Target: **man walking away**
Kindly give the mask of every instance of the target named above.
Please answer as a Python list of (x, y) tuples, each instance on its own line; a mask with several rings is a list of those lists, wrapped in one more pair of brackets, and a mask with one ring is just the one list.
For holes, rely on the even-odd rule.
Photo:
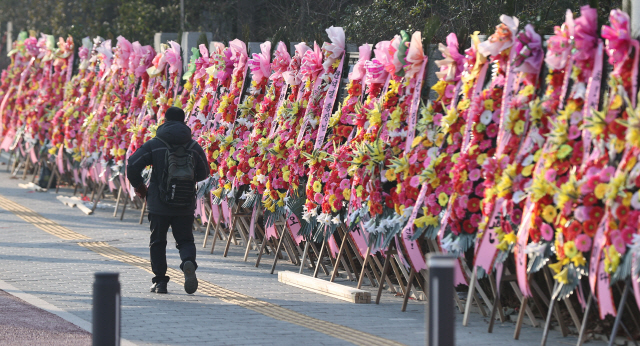
[[(180, 266), (185, 276), (184, 290), (190, 295), (197, 290), (198, 282), (195, 273), (196, 267), (196, 251), (192, 229), (196, 201), (195, 194), (196, 182), (203, 180), (207, 177), (209, 172), (205, 153), (199, 144), (192, 139), (190, 128), (184, 124), (185, 114), (183, 110), (177, 107), (170, 107), (165, 114), (165, 122), (157, 128), (156, 137), (143, 144), (128, 160), (127, 175), (138, 196), (147, 199), (151, 234), (150, 239), (150, 253), (152, 270), (155, 276), (152, 280), (151, 292), (167, 293), (167, 283), (170, 278), (166, 276), (167, 266), (166, 257), (167, 231), (170, 226), (182, 261)], [(148, 190), (141, 176), (143, 169), (149, 165), (153, 166)]]

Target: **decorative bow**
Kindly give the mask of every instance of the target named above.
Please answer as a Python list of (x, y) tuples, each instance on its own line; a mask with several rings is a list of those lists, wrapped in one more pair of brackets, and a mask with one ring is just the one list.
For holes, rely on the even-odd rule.
[(288, 85), (300, 85), (301, 81), (300, 69), (302, 64), (302, 60), (307, 51), (312, 50), (303, 41), (295, 46), (296, 55), (292, 58), (287, 71), (283, 73), (283, 77)]
[(624, 61), (628, 57), (631, 44), (631, 38), (629, 24), (629, 17), (625, 12), (615, 9), (609, 15), (611, 26), (603, 25), (602, 30), (602, 37), (607, 40), (606, 43), (606, 51), (611, 63), (615, 66)]
[(323, 64), (324, 70), (327, 72), (330, 67), (337, 59), (341, 57), (344, 52), (345, 46), (345, 36), (344, 31), (342, 27), (335, 27), (331, 26), (330, 28), (326, 29), (328, 36), (332, 43), (323, 43), (322, 49), (326, 52), (326, 58)]
[(100, 65), (101, 70), (106, 71), (110, 70), (112, 62), (113, 54), (111, 46), (111, 40), (105, 40), (96, 50), (98, 54), (101, 61), (101, 67)]
[(416, 31), (412, 35), (408, 50), (406, 52), (406, 56), (404, 60), (408, 63), (404, 66), (405, 75), (409, 78), (413, 78), (420, 70), (422, 64), (425, 58), (422, 44), (421, 31)]
[(597, 39), (597, 11), (587, 5), (581, 7), (581, 15), (575, 22), (574, 46), (576, 50), (574, 56), (577, 63), (584, 62), (593, 58), (596, 47)]
[(291, 61), (291, 57), (285, 45), (281, 40), (278, 44), (276, 49), (274, 53), (274, 59), (271, 65), (271, 69), (274, 71), (269, 78), (272, 80), (276, 80), (282, 77), (284, 72), (286, 72), (289, 65)]
[(349, 80), (361, 80), (367, 74), (366, 65), (369, 61), (371, 56), (371, 49), (370, 45), (365, 43), (359, 47), (359, 58), (357, 62), (354, 66), (352, 72), (348, 75)]
[(310, 49), (306, 51), (302, 59), (302, 63), (300, 69), (300, 74), (303, 80), (309, 80), (313, 78), (323, 71), (323, 57), (322, 52), (319, 46), (315, 42), (313, 51)]
[(229, 46), (231, 50), (232, 54), (232, 60), (236, 69), (244, 68), (247, 61), (248, 55), (246, 47), (246, 44), (242, 41), (238, 39), (234, 39), (233, 41), (230, 41)]
[(535, 73), (537, 72), (543, 57), (542, 43), (540, 35), (536, 33), (532, 25), (531, 24), (527, 24), (524, 31), (520, 32), (517, 37), (515, 47), (516, 55), (514, 59), (515, 68), (514, 69), (515, 72), (531, 73)]
[(517, 32), (519, 24), (519, 20), (515, 17), (511, 17), (504, 14), (500, 16), (500, 21), (503, 22), (496, 27), (496, 31), (490, 36), (488, 40), (481, 43), (478, 47), (479, 52), (486, 57), (491, 56), (496, 56), (500, 53), (514, 44), (515, 35)]
[(182, 71), (182, 61), (180, 53), (180, 46), (177, 42), (173, 41), (169, 41), (170, 48), (166, 50), (164, 55), (167, 63), (169, 64), (169, 73), (176, 73), (176, 71), (179, 75)]
[(256, 53), (252, 54), (252, 58), (248, 60), (248, 65), (251, 70), (252, 74), (252, 81), (259, 82), (269, 77), (271, 73), (270, 53), (271, 47), (271, 41), (266, 41), (260, 45), (261, 53)]
[(550, 70), (559, 70), (565, 67), (569, 58), (571, 51), (571, 38), (574, 34), (575, 25), (572, 12), (567, 9), (565, 22), (562, 27), (554, 26), (554, 35), (547, 40), (547, 51), (545, 60)]
[(199, 79), (203, 77), (203, 76), (207, 74), (206, 69), (211, 66), (211, 60), (210, 55), (207, 48), (205, 44), (200, 44), (199, 47), (200, 57), (196, 61), (196, 66), (195, 79)]
[(132, 52), (132, 44), (126, 39), (122, 36), (118, 36), (117, 39), (116, 52), (114, 60), (114, 64), (112, 65), (112, 69), (116, 70), (121, 68), (128, 69), (129, 57)]
[(435, 73), (439, 79), (450, 82), (453, 81), (457, 81), (460, 79), (460, 75), (463, 69), (464, 61), (464, 57), (459, 52), (459, 45), (457, 37), (454, 33), (450, 33), (446, 39), (447, 46), (440, 43), (438, 48), (444, 59), (435, 61), (435, 63), (440, 69), (440, 71)]

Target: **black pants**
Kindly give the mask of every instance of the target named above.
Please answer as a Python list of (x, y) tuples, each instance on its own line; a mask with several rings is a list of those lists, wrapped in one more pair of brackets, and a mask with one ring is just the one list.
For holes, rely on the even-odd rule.
[(193, 262), (197, 266), (195, 261), (196, 257), (196, 251), (192, 229), (194, 219), (194, 215), (184, 216), (169, 216), (149, 213), (149, 217), (151, 234), (150, 239), (150, 253), (152, 270), (155, 276), (152, 280), (153, 283), (160, 282), (168, 282), (170, 277), (166, 276), (167, 266), (166, 256), (167, 234), (169, 227), (171, 227), (176, 246), (179, 251), (181, 262), (180, 268), (182, 269), (184, 262), (189, 261)]

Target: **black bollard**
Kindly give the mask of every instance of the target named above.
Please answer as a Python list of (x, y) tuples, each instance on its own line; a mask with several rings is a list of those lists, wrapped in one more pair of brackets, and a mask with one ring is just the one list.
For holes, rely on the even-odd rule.
[(93, 287), (93, 305), (92, 322), (93, 346), (120, 346), (120, 284), (118, 280), (119, 273), (99, 272), (95, 274), (95, 281)]
[(426, 344), (429, 346), (451, 346), (455, 345), (455, 332), (454, 295), (454, 273), (455, 257), (445, 255), (429, 254), (427, 257), (428, 274), (427, 284), (429, 295), (428, 300), (426, 321), (427, 335), (427, 340)]

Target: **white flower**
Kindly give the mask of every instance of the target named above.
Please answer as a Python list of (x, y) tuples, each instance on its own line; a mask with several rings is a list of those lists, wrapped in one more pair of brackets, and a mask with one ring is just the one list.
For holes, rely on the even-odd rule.
[(335, 216), (332, 220), (331, 218), (331, 222), (337, 225), (339, 225), (341, 222), (340, 218), (338, 217), (340, 216)]
[(533, 155), (529, 155), (523, 160), (522, 165), (524, 167), (531, 165), (533, 163), (534, 157)]
[(324, 225), (326, 225), (330, 224), (331, 220), (331, 216), (330, 214), (322, 213), (317, 217), (318, 222), (319, 222)]
[(481, 114), (480, 118), (480, 122), (485, 125), (487, 125), (491, 122), (492, 118), (492, 112), (488, 110), (486, 110)]
[(311, 215), (310, 213), (305, 211), (303, 214), (303, 218), (306, 222), (310, 222)]
[(586, 84), (582, 82), (575, 84), (572, 91), (573, 93), (573, 98), (580, 98), (584, 99), (585, 98), (586, 90)]
[(317, 212), (317, 208), (313, 208), (313, 209), (309, 211), (309, 212), (312, 217), (316, 217), (318, 215)]
[(260, 175), (256, 175), (256, 180), (261, 184), (262, 184), (266, 183), (267, 177), (265, 175), (259, 174)]
[(513, 195), (513, 197), (512, 198), (514, 203), (518, 203), (523, 200), (526, 196), (524, 192), (520, 191), (516, 191)]
[(631, 199), (631, 206), (632, 206), (634, 210), (640, 210), (640, 195), (639, 193), (640, 191), (636, 191), (633, 195)]
[(529, 254), (529, 257), (536, 257), (543, 256), (544, 253), (546, 249), (547, 245), (546, 243), (535, 243), (535, 242), (527, 245), (525, 251), (526, 254)]
[(410, 216), (414, 208), (412, 205), (411, 207), (405, 208), (403, 213), (402, 215), (402, 219), (408, 219)]
[[(640, 234), (633, 234), (632, 236), (633, 238), (631, 243), (629, 246), (632, 251), (637, 254), (640, 255)], [(638, 259), (639, 261), (640, 259), (640, 258)]]
[(430, 157), (432, 159), (436, 159), (438, 155), (438, 148), (434, 147), (431, 147), (427, 152), (428, 157)]

